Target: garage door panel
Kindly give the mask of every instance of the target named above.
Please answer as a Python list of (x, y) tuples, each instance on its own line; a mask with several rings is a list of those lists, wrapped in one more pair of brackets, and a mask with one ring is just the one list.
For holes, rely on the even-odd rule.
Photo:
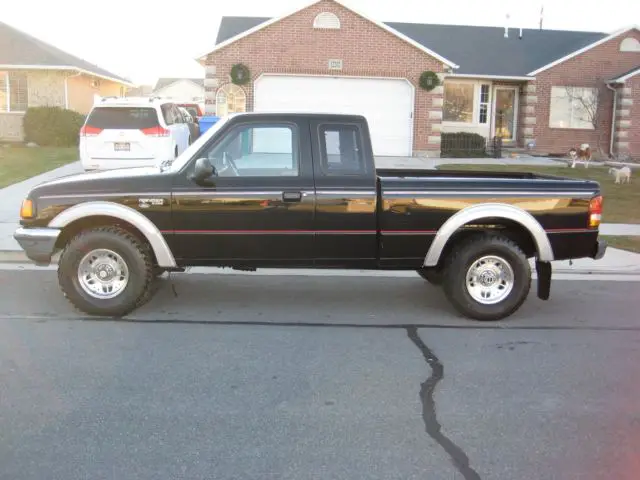
[(410, 155), (412, 150), (413, 106), (413, 89), (405, 80), (385, 79), (369, 79), (338, 77), (271, 76), (267, 74), (256, 81), (254, 111), (310, 112), (364, 115), (367, 120), (371, 132), (374, 154), (403, 156)]

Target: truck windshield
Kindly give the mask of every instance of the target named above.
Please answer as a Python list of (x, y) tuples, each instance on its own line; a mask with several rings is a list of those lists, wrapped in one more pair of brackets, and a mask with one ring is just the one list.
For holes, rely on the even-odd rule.
[(175, 159), (167, 170), (173, 172), (180, 171), (193, 157), (228, 121), (232, 115), (223, 117), (219, 120), (195, 141), (180, 155)]

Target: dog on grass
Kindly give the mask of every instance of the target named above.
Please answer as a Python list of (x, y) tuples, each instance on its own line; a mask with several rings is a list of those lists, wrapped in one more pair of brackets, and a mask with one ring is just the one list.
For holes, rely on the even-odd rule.
[(626, 166), (619, 169), (613, 168), (609, 168), (609, 174), (614, 175), (616, 184), (626, 183), (630, 183), (631, 175), (631, 171), (630, 167)]
[(588, 168), (589, 164), (592, 158), (592, 153), (589, 144), (581, 144), (579, 148), (572, 147), (569, 151), (569, 156), (572, 162), (571, 164), (571, 168), (575, 168), (577, 161), (580, 160), (585, 162), (585, 168)]

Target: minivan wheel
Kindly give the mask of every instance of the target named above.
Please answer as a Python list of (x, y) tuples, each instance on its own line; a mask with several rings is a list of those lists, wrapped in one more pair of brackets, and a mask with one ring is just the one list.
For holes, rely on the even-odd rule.
[(62, 292), (75, 308), (89, 315), (117, 317), (124, 316), (148, 301), (151, 295), (154, 276), (154, 268), (152, 254), (149, 246), (125, 230), (114, 226), (90, 229), (80, 232), (67, 245), (60, 258), (58, 268), (58, 280)]
[(531, 269), (526, 256), (517, 244), (505, 237), (495, 234), (487, 234), (472, 237), (456, 246), (447, 260), (443, 282), (445, 294), (454, 307), (462, 314), (469, 318), (481, 321), (494, 321), (503, 319), (515, 313), (522, 305), (528, 296), (531, 285)]

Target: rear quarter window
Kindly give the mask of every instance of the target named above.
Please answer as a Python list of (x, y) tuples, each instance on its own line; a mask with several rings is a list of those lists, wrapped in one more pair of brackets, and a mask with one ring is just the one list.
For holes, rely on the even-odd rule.
[(149, 107), (96, 107), (90, 114), (86, 123), (87, 125), (103, 129), (143, 129), (155, 127), (159, 125), (158, 116), (156, 109)]

